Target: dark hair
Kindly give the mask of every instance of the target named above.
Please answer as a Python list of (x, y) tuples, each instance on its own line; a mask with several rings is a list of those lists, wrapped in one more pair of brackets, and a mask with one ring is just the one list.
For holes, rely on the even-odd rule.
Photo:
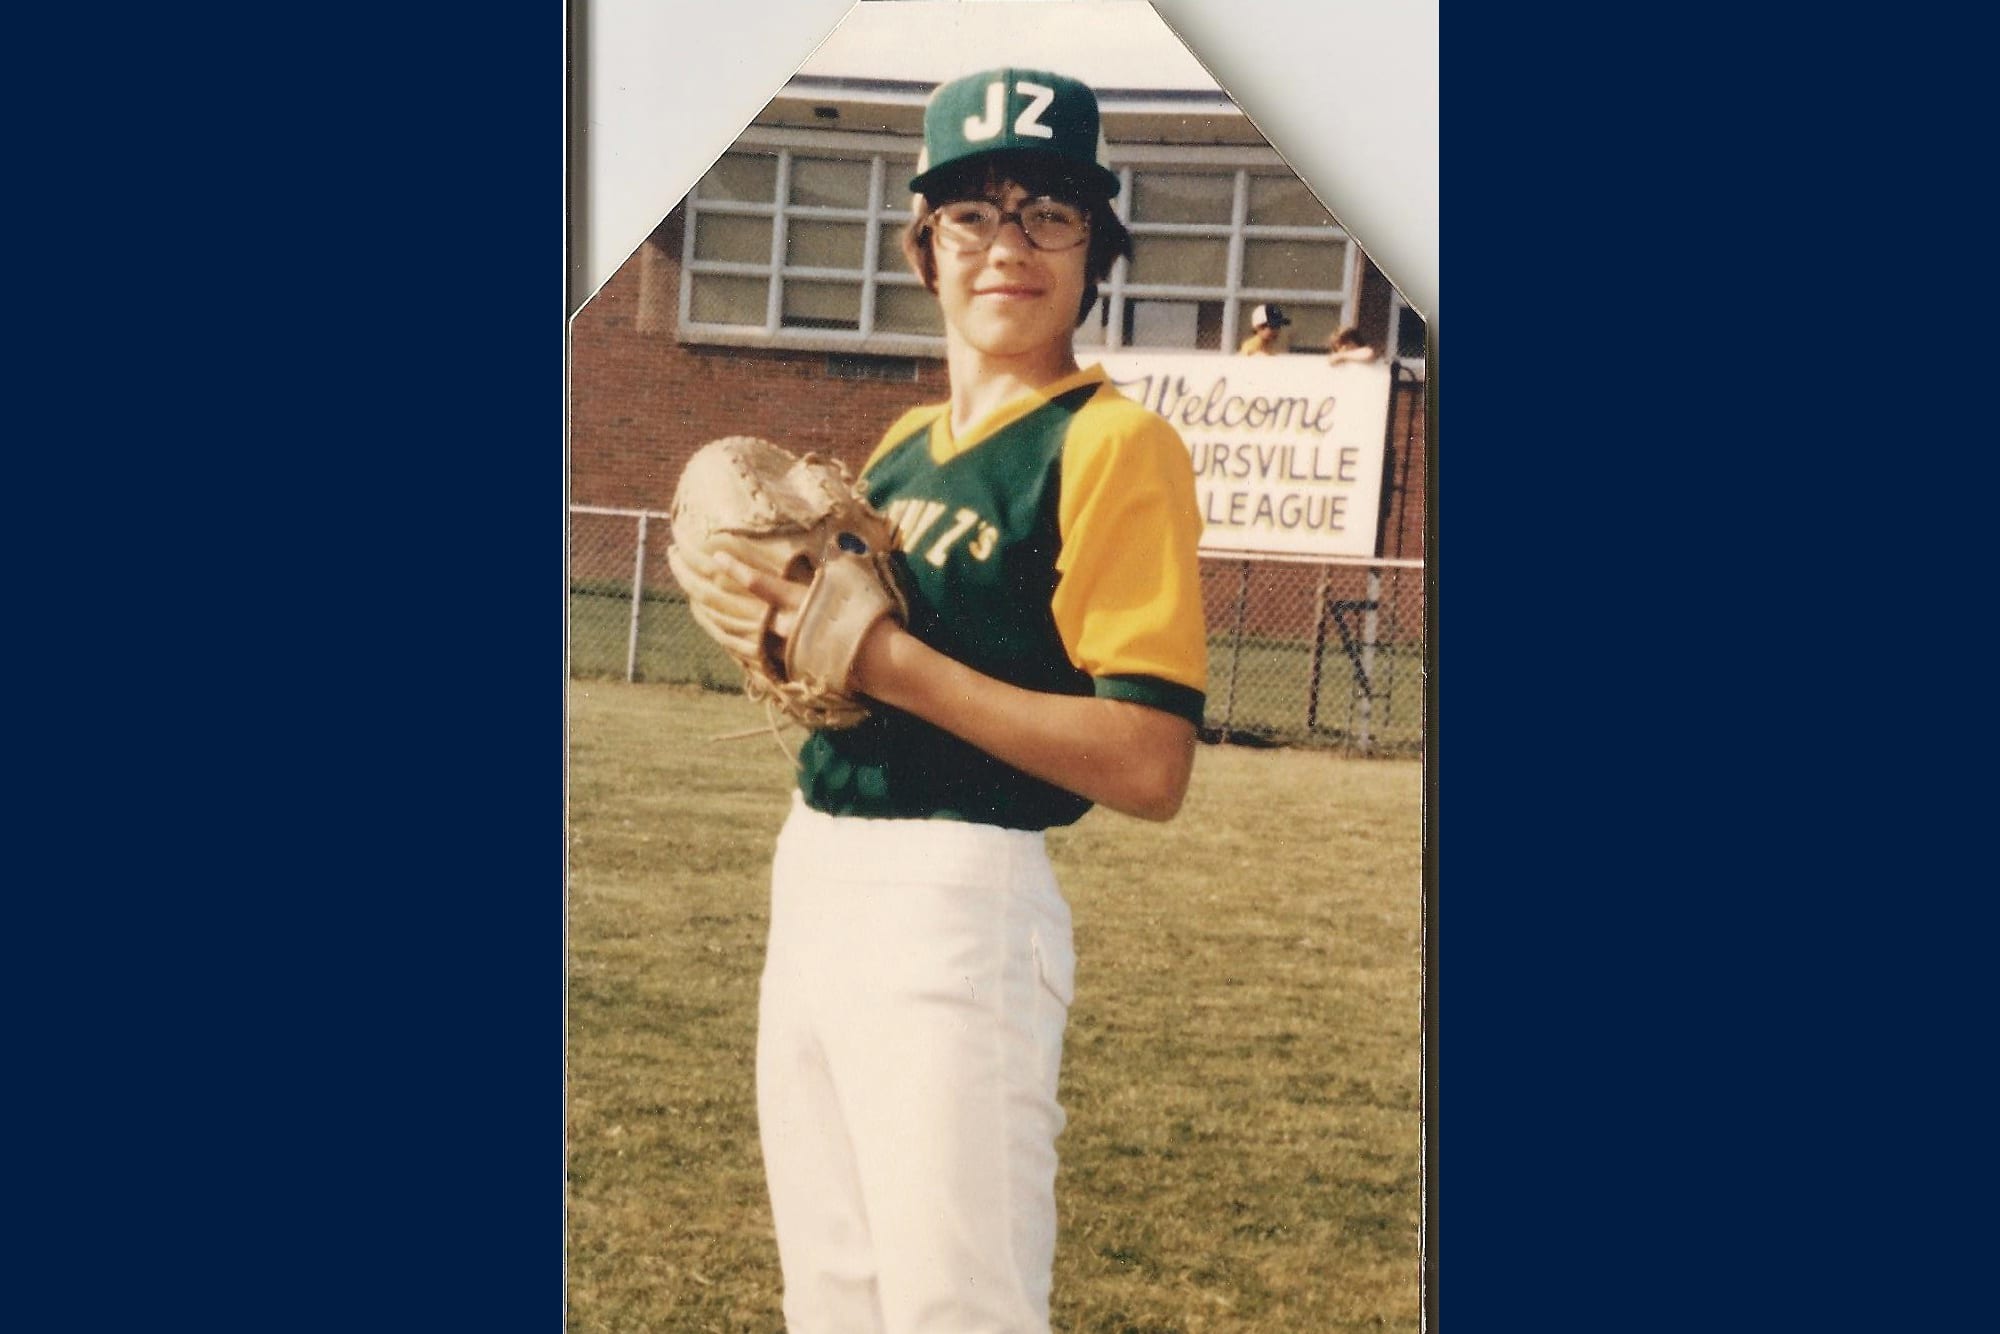
[(1334, 336), (1331, 346), (1336, 347), (1364, 347), (1368, 345), (1357, 326), (1349, 325), (1341, 328)]
[(1101, 187), (1092, 184), (1041, 152), (990, 154), (941, 179), (932, 181), (922, 198), (922, 208), (903, 231), (901, 242), (906, 261), (931, 293), (938, 292), (930, 214), (943, 203), (997, 193), (1012, 183), (1033, 195), (1060, 199), (1084, 209), (1089, 219), (1084, 290), (1075, 323), (1080, 327), (1096, 305), (1099, 286), (1109, 275), (1118, 258), (1132, 256), (1133, 240)]

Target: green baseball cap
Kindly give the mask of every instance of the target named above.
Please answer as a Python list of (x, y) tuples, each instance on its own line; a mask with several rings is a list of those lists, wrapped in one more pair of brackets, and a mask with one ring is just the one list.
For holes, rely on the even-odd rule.
[(1004, 152), (1047, 153), (1075, 167), (1077, 176), (1104, 189), (1111, 198), (1120, 191), (1119, 177), (1109, 169), (1096, 96), (1088, 86), (1074, 79), (1048, 71), (1004, 67), (968, 75), (940, 85), (929, 98), (924, 112), (924, 147), (908, 187), (918, 194), (948, 169), (989, 154)]

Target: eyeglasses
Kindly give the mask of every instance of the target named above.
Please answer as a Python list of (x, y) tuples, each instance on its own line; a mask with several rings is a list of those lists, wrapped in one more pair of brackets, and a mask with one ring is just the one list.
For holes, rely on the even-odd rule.
[(943, 205), (932, 214), (938, 237), (960, 253), (971, 253), (987, 249), (997, 237), (1005, 222), (1017, 223), (1031, 246), (1042, 251), (1065, 251), (1082, 243), (1088, 235), (1088, 215), (1079, 207), (1043, 196), (1025, 202), (1018, 211), (1007, 212), (992, 200), (964, 200)]

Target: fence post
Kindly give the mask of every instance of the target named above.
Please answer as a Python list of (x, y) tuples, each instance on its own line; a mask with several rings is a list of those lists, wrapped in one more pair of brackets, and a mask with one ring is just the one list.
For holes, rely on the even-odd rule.
[(1364, 755), (1372, 749), (1372, 719), (1375, 691), (1372, 686), (1375, 681), (1374, 661), (1378, 632), (1378, 620), (1381, 591), (1381, 576), (1379, 567), (1370, 566), (1368, 570), (1361, 655), (1363, 679), (1369, 683), (1369, 688), (1364, 691), (1360, 704), (1359, 748)]
[(1307, 719), (1307, 734), (1317, 731), (1317, 718), (1321, 692), (1326, 631), (1329, 575), (1328, 567), (1322, 564), (1319, 568), (1309, 684)]
[(1247, 559), (1242, 562), (1233, 639), (1229, 686), (1221, 735), (1224, 741), (1228, 740), (1231, 729), (1247, 609), (1247, 594), (1252, 563)]
[(636, 661), (645, 560), (648, 515), (642, 512), (639, 516), (632, 593), (632, 601), (629, 621), (626, 681), (631, 684), (636, 678)]

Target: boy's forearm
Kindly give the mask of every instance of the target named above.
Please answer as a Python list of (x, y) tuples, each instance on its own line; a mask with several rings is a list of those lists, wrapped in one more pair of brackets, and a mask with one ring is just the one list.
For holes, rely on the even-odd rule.
[(1155, 821), (1169, 820), (1179, 811), (1190, 781), (1196, 743), (1196, 729), (1183, 718), (1129, 701), (1031, 691), (989, 677), (932, 649), (900, 627), (886, 621), (864, 642), (856, 666), (856, 686), (868, 695), (940, 727), (1022, 771), (1122, 813)]

